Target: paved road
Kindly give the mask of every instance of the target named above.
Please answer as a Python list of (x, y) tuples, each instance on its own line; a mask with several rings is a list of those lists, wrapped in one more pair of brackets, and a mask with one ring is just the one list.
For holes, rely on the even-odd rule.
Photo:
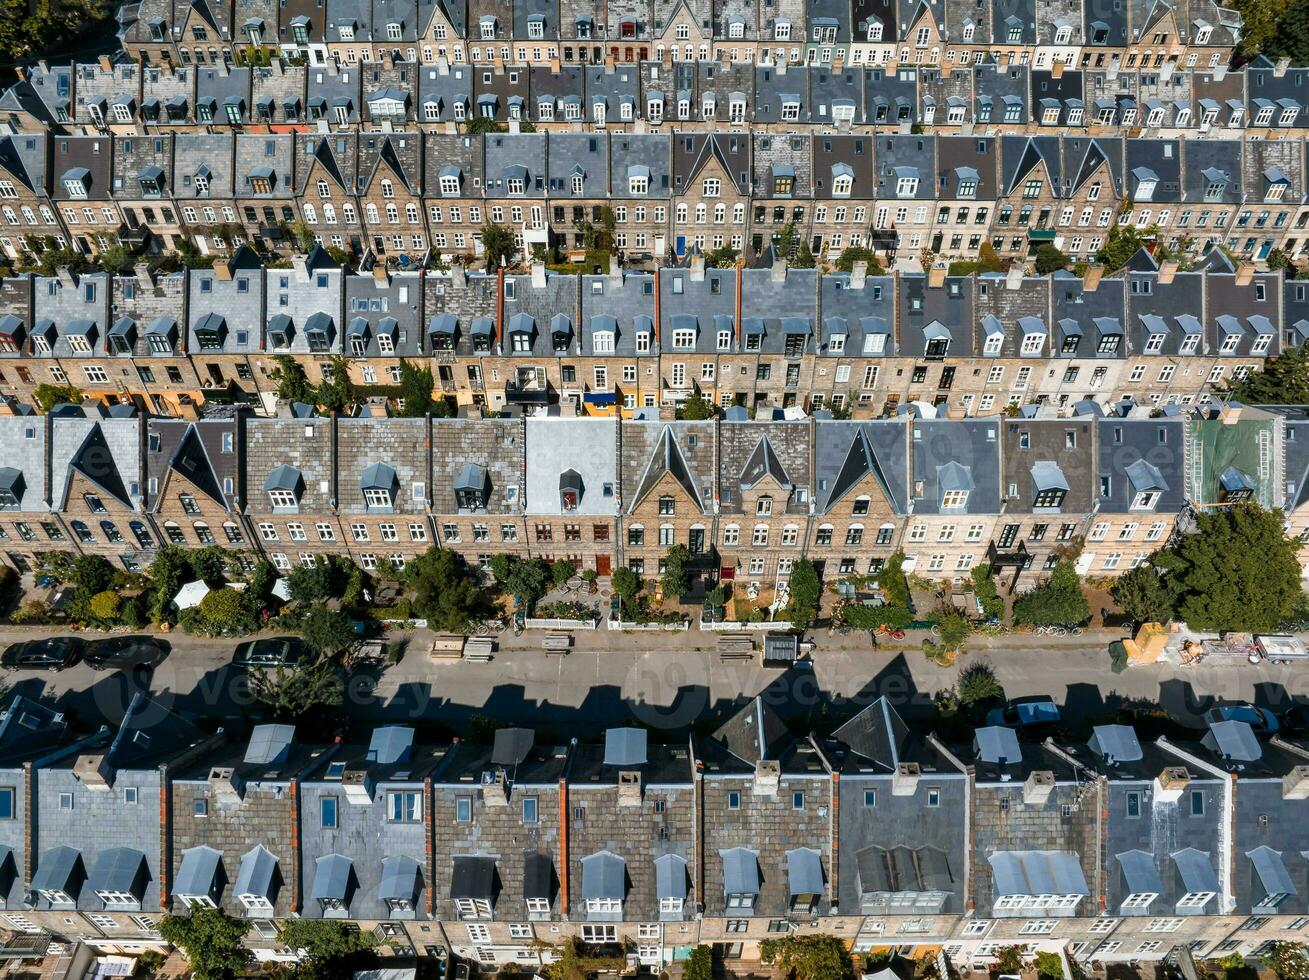
[[(885, 695), (908, 717), (931, 715), (934, 695), (952, 686), (958, 668), (941, 668), (922, 655), (913, 637), (894, 647), (872, 648), (865, 635), (817, 636), (812, 668), (764, 669), (756, 663), (721, 663), (713, 652), (715, 637), (698, 633), (627, 635), (602, 632), (578, 635), (577, 646), (566, 658), (542, 654), (539, 635), (509, 636), (491, 664), (432, 662), (425, 654), (425, 634), (398, 638), (409, 645), (399, 664), (380, 670), (355, 671), (346, 688), (351, 714), (358, 719), (433, 723), (458, 729), (474, 714), (508, 722), (527, 718), (562, 735), (592, 733), (599, 727), (636, 721), (672, 731), (698, 724), (760, 692), (785, 715), (838, 719)], [(1064, 705), (1066, 718), (1099, 718), (1121, 707), (1158, 705), (1185, 724), (1198, 725), (1198, 714), (1216, 698), (1248, 700), (1275, 707), (1309, 697), (1309, 668), (1269, 665), (1177, 668), (1166, 665), (1135, 666), (1116, 676), (1108, 669), (1107, 643), (1118, 634), (1109, 631), (1059, 639), (1022, 634), (973, 637), (966, 660), (988, 659), (1010, 697), (1048, 694)], [(119, 718), (134, 692), (147, 686), (167, 706), (232, 722), (249, 715), (252, 703), (244, 674), (228, 667), (233, 642), (172, 635), (173, 653), (150, 677), (94, 672), (83, 664), (59, 674), (20, 672), (7, 676), (11, 688), (25, 694), (45, 694), (86, 723)], [(0, 644), (41, 635), (41, 630), (0, 631)]]

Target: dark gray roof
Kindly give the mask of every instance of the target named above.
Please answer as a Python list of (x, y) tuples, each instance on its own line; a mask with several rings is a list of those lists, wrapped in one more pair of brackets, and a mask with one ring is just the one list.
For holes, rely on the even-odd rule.
[(41, 853), (36, 870), (31, 882), (31, 889), (38, 892), (51, 891), (63, 892), (75, 898), (80, 875), (84, 874), (81, 853), (78, 849), (60, 844)]
[(487, 856), (465, 856), (454, 856), (452, 864), (450, 897), (454, 899), (468, 899), (489, 901), (493, 898), (496, 872), (495, 858)]
[(98, 894), (103, 892), (128, 893), (136, 895), (139, 902), (144, 877), (147, 872), (145, 853), (131, 848), (119, 847), (101, 851), (97, 856), (88, 881), (90, 889)]
[(810, 894), (819, 895), (823, 893), (824, 877), (821, 862), (821, 852), (810, 848), (801, 847), (786, 851), (788, 884), (790, 896)]
[(534, 743), (534, 733), (531, 729), (517, 728), (506, 728), (495, 731), (491, 760), (495, 765), (514, 766), (520, 764), (530, 752)]

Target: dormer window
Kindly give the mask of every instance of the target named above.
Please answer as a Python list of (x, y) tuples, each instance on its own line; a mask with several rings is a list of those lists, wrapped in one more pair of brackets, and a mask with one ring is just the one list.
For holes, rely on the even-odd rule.
[(896, 197), (907, 198), (913, 197), (916, 194), (919, 182), (919, 178), (915, 175), (902, 175), (897, 177), (896, 186)]
[(281, 464), (270, 473), (265, 482), (265, 491), (268, 495), (270, 503), (274, 511), (296, 511), (304, 488), (303, 478), (298, 470), (288, 465)]
[(338, 27), (340, 41), (354, 41), (354, 24), (343, 24)]
[(847, 173), (840, 173), (833, 178), (832, 185), (832, 192), (834, 197), (850, 197), (853, 187), (853, 176)]
[(522, 195), (525, 191), (525, 180), (521, 177), (511, 177), (506, 180), (506, 185), (507, 193), (514, 195)]
[(559, 484), (560, 502), (561, 510), (566, 513), (576, 512), (579, 506), (583, 491), (582, 479), (576, 470), (570, 469), (563, 472), (560, 477)]
[(370, 510), (390, 511), (394, 508), (396, 495), (399, 484), (395, 471), (392, 467), (384, 463), (374, 463), (364, 470), (360, 484), (366, 507)]
[(482, 17), (479, 22), (480, 36), (481, 40), (494, 40), (496, 35), (496, 21), (494, 17)]
[(778, 41), (790, 41), (791, 37), (791, 25), (789, 21), (780, 19), (776, 21), (774, 29), (774, 39)]
[(868, 21), (866, 37), (868, 42), (881, 42), (883, 39), (883, 25), (881, 21), (876, 19)]
[(633, 195), (643, 195), (648, 194), (650, 177), (648, 173), (641, 173), (629, 175), (629, 193)]
[(309, 30), (309, 26), (305, 18), (296, 18), (292, 23), (292, 28), (293, 42), (298, 45), (306, 45), (310, 42), (308, 36)]
[(1203, 45), (1208, 43), (1212, 34), (1212, 28), (1206, 25), (1197, 29), (1194, 38), (1195, 45)]

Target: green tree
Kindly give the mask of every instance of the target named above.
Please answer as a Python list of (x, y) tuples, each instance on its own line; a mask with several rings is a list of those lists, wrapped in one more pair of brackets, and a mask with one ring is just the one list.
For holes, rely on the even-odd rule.
[(1066, 268), (1069, 263), (1069, 258), (1052, 243), (1047, 242), (1039, 245), (1035, 253), (1035, 270), (1038, 275), (1046, 275)]
[(787, 618), (799, 629), (803, 630), (811, 625), (818, 612), (822, 591), (822, 584), (815, 565), (809, 558), (800, 558), (794, 562), (789, 582), (790, 594), (790, 601), (787, 611)]
[(97, 620), (108, 623), (117, 622), (122, 606), (122, 598), (117, 591), (107, 590), (98, 593), (91, 597), (89, 604), (90, 613)]
[(557, 946), (542, 942), (533, 943), (533, 948), (538, 951), (550, 953), (552, 961), (541, 970), (547, 980), (590, 980), (598, 974), (611, 972), (616, 973), (624, 968), (626, 962), (623, 955), (604, 955), (592, 952), (576, 939), (569, 939)]
[(38, 409), (43, 414), (49, 413), (57, 404), (80, 404), (83, 395), (80, 390), (74, 386), (43, 383), (33, 389), (32, 395)]
[(255, 700), (271, 717), (280, 722), (293, 723), (315, 712), (339, 708), (344, 702), (343, 683), (330, 662), (324, 661), (308, 665), (251, 671), (249, 676), (250, 690)]
[(817, 264), (817, 260), (808, 242), (802, 242), (791, 262), (792, 267), (798, 269), (811, 269), (815, 268)]
[(340, 960), (371, 949), (377, 945), (372, 933), (349, 927), (343, 921), (319, 919), (289, 919), (283, 921), (278, 931), (278, 942), (291, 949), (303, 951), (310, 961)]
[(1062, 980), (1065, 975), (1063, 960), (1056, 952), (1037, 952), (1035, 959), (1038, 976), (1050, 980)]
[(984, 617), (998, 619), (1004, 616), (1005, 604), (996, 587), (991, 568), (989, 564), (983, 564), (974, 567), (970, 573), (974, 591), (982, 607)]
[(853, 975), (853, 965), (845, 942), (838, 937), (819, 934), (807, 934), (764, 939), (760, 944), (760, 959), (767, 964), (775, 964), (796, 980), (846, 980)]
[(469, 568), (463, 556), (451, 550), (433, 547), (405, 565), (404, 579), (414, 592), (412, 607), (416, 616), (427, 619), (432, 629), (449, 632), (466, 632), (474, 618), (485, 614), (485, 601), (473, 571)]
[(136, 256), (126, 248), (120, 245), (115, 245), (101, 251), (96, 257), (96, 262), (103, 271), (117, 275), (125, 274), (132, 271), (136, 263)]
[(943, 604), (935, 613), (935, 620), (939, 635), (939, 645), (943, 650), (958, 652), (963, 650), (971, 629), (967, 618), (953, 605)]
[(1282, 980), (1309, 980), (1309, 957), (1303, 944), (1291, 941), (1272, 941), (1260, 955), (1260, 959)]
[(978, 255), (978, 266), (980, 272), (1005, 272), (1006, 264), (1001, 260), (992, 244), (988, 240), (980, 244)]
[(853, 267), (856, 262), (867, 262), (867, 274), (871, 276), (885, 275), (885, 269), (875, 253), (869, 248), (862, 246), (848, 246), (841, 251), (833, 266), (836, 272), (849, 273), (853, 271)]
[(110, 589), (114, 582), (115, 572), (113, 565), (105, 557), (98, 555), (82, 555), (75, 560), (72, 573), (72, 583), (78, 595), (88, 600), (97, 595)]
[(1003, 699), (1004, 692), (990, 664), (983, 661), (975, 661), (960, 670), (956, 684), (956, 693), (961, 704), (971, 707)]
[(999, 973), (1006, 974), (1021, 974), (1026, 960), (1025, 952), (1021, 946), (1011, 945), (996, 949), (994, 953), (996, 960), (996, 968)]
[(279, 354), (274, 356), (274, 366), (269, 375), (276, 383), (276, 397), (283, 401), (316, 404), (316, 392), (313, 386), (309, 384), (304, 367), (289, 355)]
[(320, 561), (311, 566), (302, 566), (294, 569), (286, 575), (288, 592), (293, 600), (303, 602), (314, 602), (329, 599), (333, 594), (333, 568), (329, 561)]
[(229, 588), (219, 588), (208, 592), (199, 602), (199, 613), (205, 621), (216, 626), (229, 626), (241, 624), (245, 621), (246, 609), (241, 591)]
[(555, 560), (550, 567), (550, 574), (553, 584), (557, 587), (564, 585), (575, 574), (575, 569), (572, 563), (566, 559), (559, 558)]
[[(1274, 60), (1282, 58), (1290, 58), (1293, 65), (1305, 64), (1309, 59), (1309, 3), (1304, 0), (1292, 0), (1291, 3), (1283, 5), (1275, 33), (1266, 46), (1265, 53)], [(1271, 269), (1273, 255), (1269, 255)]]
[(470, 135), (481, 135), (507, 132), (507, 125), (496, 121), (493, 117), (477, 116), (467, 120), (464, 130)]
[(1090, 616), (1090, 608), (1081, 587), (1081, 582), (1072, 561), (1064, 559), (1054, 568), (1048, 581), (1025, 593), (1014, 601), (1014, 621), (1019, 624), (1032, 625), (1073, 625), (1085, 622)]
[(417, 418), (423, 417), (432, 411), (434, 404), (433, 393), (435, 381), (430, 367), (418, 365), (405, 358), (399, 364), (400, 374), (401, 404), (399, 413), (402, 417)]
[(245, 969), (250, 962), (250, 952), (241, 941), (250, 926), (248, 922), (231, 918), (222, 909), (197, 907), (191, 909), (187, 916), (166, 916), (159, 922), (159, 932), (164, 940), (182, 951), (190, 963), (194, 980), (228, 980)]
[(709, 945), (701, 944), (693, 949), (684, 966), (682, 976), (684, 980), (713, 980), (713, 960), (712, 949)]
[(1115, 582), (1112, 589), (1113, 598), (1129, 617), (1139, 622), (1167, 622), (1173, 615), (1173, 596), (1161, 577), (1157, 568), (1148, 562), (1130, 570)]
[(1126, 265), (1131, 259), (1153, 236), (1156, 229), (1152, 228), (1142, 231), (1132, 224), (1115, 224), (1110, 231), (1109, 237), (1096, 256), (1097, 261), (1103, 264), (1106, 272), (1114, 272)]
[(519, 596), (529, 609), (547, 592), (551, 580), (549, 566), (540, 558), (519, 559), (514, 558), (508, 568), (505, 577), (496, 576), (506, 593)]
[(1228, 508), (1220, 508), (1198, 513), (1196, 533), (1182, 535), (1174, 544), (1154, 554), (1148, 563), (1160, 571), (1176, 618), (1199, 630), (1269, 632), (1294, 615), (1301, 601), (1300, 572), (1295, 543), (1285, 536), (1282, 511), (1265, 509), (1254, 503), (1244, 503)]
[(1220, 397), (1249, 404), (1271, 404), (1300, 405), (1309, 404), (1309, 353), (1304, 345), (1287, 349), (1277, 356), (1267, 359), (1263, 367), (1242, 377), (1234, 374), (1220, 393)]
[(300, 629), (301, 636), (307, 645), (323, 657), (332, 657), (341, 653), (353, 645), (357, 639), (348, 613), (343, 609), (330, 609), (324, 605), (319, 604), (310, 607), (305, 613)]
[(688, 398), (680, 405), (677, 415), (680, 420), (689, 421), (699, 421), (711, 419), (715, 416), (716, 412), (713, 402), (704, 397), (697, 386)]
[(516, 245), (512, 231), (506, 226), (489, 221), (483, 224), (480, 232), (488, 271), (492, 271), (502, 264), (506, 264), (516, 255)]
[(1242, 58), (1248, 59), (1270, 47), (1277, 36), (1280, 20), (1285, 10), (1285, 6), (1272, 0), (1233, 0), (1232, 6), (1239, 12), (1242, 18), (1241, 37), (1239, 51)]
[(614, 594), (620, 599), (620, 607), (625, 618), (630, 619), (632, 613), (641, 609), (642, 603), (640, 596), (644, 584), (639, 576), (629, 568), (622, 566), (612, 571), (611, 582)]
[(1266, 262), (1270, 271), (1282, 271), (1291, 266), (1291, 260), (1283, 250), (1279, 248), (1273, 248), (1269, 253), (1266, 259)]
[(890, 629), (903, 629), (909, 625), (912, 620), (912, 614), (908, 608), (902, 605), (890, 603), (880, 605), (867, 605), (855, 603), (847, 603), (840, 608), (839, 618), (842, 623), (852, 629), (868, 631), (884, 626)]
[(679, 599), (687, 594), (691, 588), (686, 567), (692, 557), (686, 546), (678, 544), (670, 548), (665, 557), (665, 569), (661, 577), (661, 584), (664, 595), (669, 598)]
[(331, 359), (312, 400), (326, 411), (345, 414), (362, 400), (357, 387), (351, 379), (349, 369), (350, 365), (346, 358), (340, 355), (335, 355)]

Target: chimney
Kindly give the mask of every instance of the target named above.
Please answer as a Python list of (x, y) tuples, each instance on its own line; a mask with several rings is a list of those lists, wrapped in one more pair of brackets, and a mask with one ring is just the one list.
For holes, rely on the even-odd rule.
[(1023, 798), (1024, 804), (1037, 806), (1044, 805), (1052, 794), (1055, 784), (1054, 773), (1045, 769), (1031, 772), (1023, 784)]
[(921, 775), (920, 765), (916, 763), (899, 763), (892, 779), (892, 796), (912, 796), (916, 791)]
[(1160, 266), (1157, 277), (1158, 284), (1165, 285), (1172, 283), (1179, 268), (1179, 262), (1174, 259), (1168, 259)]
[(234, 768), (230, 767), (215, 767), (210, 770), (207, 781), (209, 787), (218, 806), (223, 809), (240, 805), (243, 799), (244, 781), (236, 775)]
[(621, 279), (623, 274), (616, 254), (611, 254), (609, 262), (609, 267), (608, 274), (610, 278), (614, 278)]
[(134, 267), (134, 274), (138, 285), (143, 289), (149, 289), (153, 287), (154, 283), (154, 275), (149, 265), (145, 263), (137, 263)]
[(98, 59), (100, 70), (106, 73), (113, 73), (113, 64), (110, 55), (100, 55)]
[(947, 273), (947, 267), (935, 264), (927, 270), (927, 284), (929, 288), (943, 288), (945, 284)]
[(1226, 425), (1233, 425), (1240, 421), (1242, 413), (1242, 405), (1224, 402), (1219, 412), (1219, 418), (1222, 423)]
[(1309, 799), (1309, 764), (1295, 767), (1283, 777), (1282, 796), (1283, 800), (1302, 800)]
[(342, 775), (342, 785), (347, 801), (352, 804), (359, 805), (366, 805), (372, 803), (371, 789), (368, 778), (367, 770), (363, 768), (352, 768), (346, 770)]
[(452, 286), (459, 289), (465, 288), (467, 284), (467, 273), (466, 268), (462, 262), (457, 261), (451, 264), (450, 280)]
[(705, 273), (706, 263), (703, 253), (698, 252), (691, 256), (690, 271), (690, 280), (696, 282), (703, 282), (705, 278)]
[(1289, 58), (1284, 57), (1279, 59), (1275, 62), (1273, 74), (1275, 78), (1282, 78), (1285, 74), (1289, 66), (1290, 62)]
[(860, 260), (853, 263), (849, 285), (849, 289), (861, 290), (865, 288), (868, 269), (868, 263), (864, 260)]
[(639, 771), (620, 771), (618, 775), (618, 806), (623, 807), (640, 807), (642, 800), (641, 776)]
[(775, 797), (780, 789), (780, 764), (774, 760), (759, 760), (756, 764), (753, 782), (753, 789), (755, 794), (760, 796)]
[(1056, 60), (1051, 67), (1051, 77), (1055, 79), (1061, 78), (1067, 64), (1061, 60)]
[(1239, 286), (1244, 286), (1249, 285), (1252, 281), (1255, 269), (1254, 264), (1249, 262), (1240, 262), (1237, 267), (1235, 278), (1235, 284)]
[(214, 260), (213, 267), (216, 278), (220, 281), (229, 281), (233, 278), (229, 258), (218, 258)]
[(386, 263), (382, 262), (374, 265), (371, 271), (376, 284), (383, 287), (389, 285), (389, 274)]
[(87, 788), (94, 791), (110, 791), (112, 784), (112, 768), (103, 754), (79, 755), (74, 764), (73, 771), (75, 777)]
[(1189, 771), (1183, 766), (1171, 766), (1164, 769), (1154, 780), (1154, 798), (1160, 802), (1177, 802), (1189, 783)]
[(77, 280), (71, 270), (66, 266), (61, 266), (56, 269), (56, 275), (59, 281), (64, 288), (75, 289), (77, 284)]
[(1102, 265), (1096, 264), (1092, 264), (1087, 266), (1083, 276), (1083, 292), (1094, 292), (1098, 289), (1104, 270)]
[(309, 278), (307, 263), (307, 255), (303, 254), (295, 254), (291, 256), (291, 262), (297, 282), (307, 282)]
[(466, 417), (470, 420), (479, 421), (483, 419), (483, 413), (481, 405), (475, 403), (467, 406), (467, 412)]
[(770, 278), (772, 282), (779, 283), (785, 283), (787, 274), (788, 263), (785, 258), (779, 257), (775, 258), (770, 268)]
[(498, 770), (493, 773), (484, 773), (481, 784), (483, 801), (487, 807), (507, 807), (509, 802), (509, 794), (506, 773), (502, 770)]
[(1006, 288), (1010, 290), (1017, 290), (1021, 288), (1023, 284), (1024, 274), (1024, 266), (1019, 262), (1014, 262), (1007, 271), (1006, 278)]
[(546, 285), (546, 268), (544, 262), (534, 260), (531, 264), (530, 270), (531, 276), (531, 287), (534, 289), (543, 289)]
[(552, 57), (549, 61), (549, 67), (552, 74), (558, 75), (561, 70), (561, 65), (559, 57)]
[(15, 66), (13, 70), (19, 81), (27, 81), (28, 77), (28, 71), (25, 66), (18, 65), (20, 66)]

